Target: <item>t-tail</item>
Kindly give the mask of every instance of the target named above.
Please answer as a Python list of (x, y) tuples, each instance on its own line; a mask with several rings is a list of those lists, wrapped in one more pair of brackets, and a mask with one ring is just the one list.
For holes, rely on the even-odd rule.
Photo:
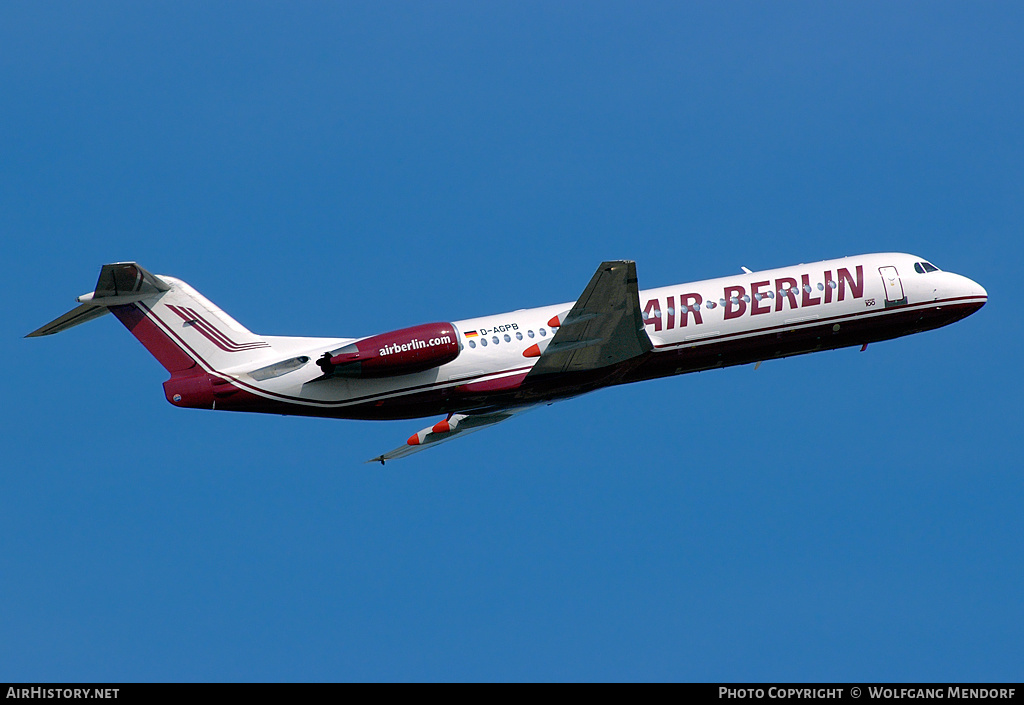
[(186, 283), (173, 277), (154, 275), (132, 261), (103, 265), (95, 290), (78, 298), (80, 306), (25, 336), (34, 337), (54, 334), (99, 317), (110, 312), (137, 338), (172, 376), (164, 385), (168, 400), (177, 406), (215, 409), (219, 385), (226, 394), (229, 386), (220, 372), (253, 368), (263, 362), (272, 362), (275, 354), (269, 343), (242, 326)]

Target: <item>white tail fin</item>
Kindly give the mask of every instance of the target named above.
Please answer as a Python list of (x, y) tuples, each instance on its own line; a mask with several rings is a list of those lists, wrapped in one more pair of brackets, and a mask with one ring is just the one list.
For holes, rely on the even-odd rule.
[(209, 371), (243, 368), (250, 368), (262, 361), (270, 361), (274, 354), (269, 343), (245, 328), (185, 282), (171, 277), (162, 277), (170, 285), (170, 289), (152, 301), (141, 301), (135, 306), (152, 321), (159, 326), (164, 334), (190, 358)]

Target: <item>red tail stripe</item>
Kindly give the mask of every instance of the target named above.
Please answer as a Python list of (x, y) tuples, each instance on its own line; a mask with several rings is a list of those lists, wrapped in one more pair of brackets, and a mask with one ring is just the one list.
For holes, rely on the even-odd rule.
[(168, 304), (167, 307), (186, 322), (190, 322), (197, 331), (221, 349), (227, 352), (238, 352), (271, 346), (267, 343), (262, 341), (242, 344), (236, 343), (218, 330), (197, 312), (193, 309), (188, 309)]
[(205, 331), (224, 344), (226, 350), (233, 352), (262, 347), (269, 347), (269, 345), (263, 342), (258, 342), (242, 344), (236, 342), (232, 340), (224, 334), (194, 309), (189, 308), (184, 310), (193, 317), (193, 320), (201, 322), (202, 326), (197, 325), (201, 332)]
[(189, 353), (180, 346), (159, 326), (147, 317), (144, 307), (139, 303), (111, 307), (111, 311), (121, 322), (172, 375), (195, 367), (196, 361)]
[(214, 336), (205, 328), (200, 320), (176, 306), (168, 305), (168, 308), (188, 323), (191, 323), (194, 329), (221, 349), (228, 352), (238, 352), (238, 350), (228, 347)]
[(262, 342), (246, 343), (245, 344), (237, 343), (223, 333), (194, 309), (190, 308), (185, 310), (202, 322), (207, 330), (213, 335), (222, 341), (227, 346), (239, 349), (250, 349), (256, 347), (269, 347), (266, 343)]
[(174, 306), (173, 308), (178, 315), (189, 322), (198, 330), (214, 342), (219, 344), (224, 350), (235, 346), (232, 341), (228, 340), (217, 331), (193, 309)]

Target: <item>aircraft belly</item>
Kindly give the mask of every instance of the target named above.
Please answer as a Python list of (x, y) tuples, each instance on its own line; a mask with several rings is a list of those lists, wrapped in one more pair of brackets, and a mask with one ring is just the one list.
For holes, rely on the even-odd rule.
[(748, 335), (723, 333), (715, 338), (691, 344), (662, 345), (616, 383), (625, 383), (737, 365), (755, 363), (765, 360), (882, 341), (944, 326), (966, 317), (980, 308), (984, 302), (969, 301), (965, 302), (940, 302), (888, 311), (883, 310), (874, 315), (832, 317), (810, 324), (788, 326), (784, 324)]

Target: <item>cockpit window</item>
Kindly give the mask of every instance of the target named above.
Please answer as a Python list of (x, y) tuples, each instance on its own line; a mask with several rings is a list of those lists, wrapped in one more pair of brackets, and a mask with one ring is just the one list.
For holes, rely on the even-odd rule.
[(922, 274), (931, 272), (940, 271), (937, 267), (927, 262), (917, 262), (914, 266), (915, 271)]
[(915, 271), (920, 274), (924, 274), (925, 272), (922, 262), (916, 262), (914, 266)]

